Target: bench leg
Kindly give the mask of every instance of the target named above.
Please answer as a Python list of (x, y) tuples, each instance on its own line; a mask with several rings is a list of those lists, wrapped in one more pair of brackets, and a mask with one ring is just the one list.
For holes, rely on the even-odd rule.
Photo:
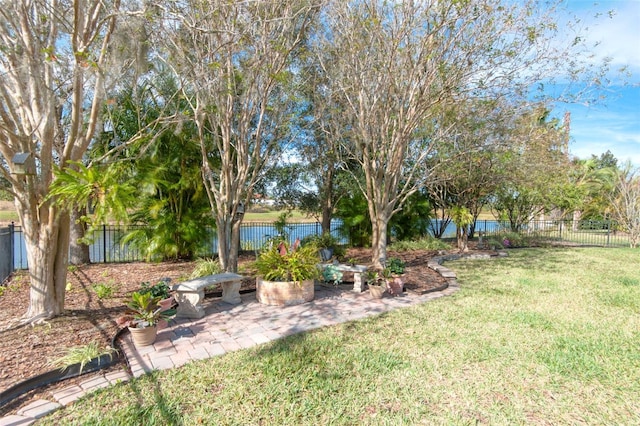
[(241, 304), (241, 299), (239, 291), (241, 286), (241, 281), (231, 282), (222, 283), (222, 301), (231, 304)]
[(204, 317), (205, 313), (201, 303), (204, 298), (204, 288), (196, 291), (177, 291), (175, 297), (178, 303), (178, 307), (176, 312), (176, 316), (182, 318), (200, 318)]
[(356, 292), (361, 293), (363, 290), (362, 274), (358, 272), (354, 272), (354, 284), (353, 291)]

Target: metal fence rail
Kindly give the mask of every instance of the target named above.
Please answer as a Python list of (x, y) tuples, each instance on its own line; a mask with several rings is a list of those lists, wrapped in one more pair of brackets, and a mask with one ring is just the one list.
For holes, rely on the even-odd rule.
[[(110, 263), (144, 261), (144, 256), (140, 249), (131, 244), (126, 244), (121, 241), (128, 232), (138, 229), (145, 229), (140, 226), (130, 226), (126, 227), (107, 225), (103, 225), (94, 231), (89, 246), (89, 255), (92, 263)], [(273, 223), (259, 223), (249, 222), (242, 224), (240, 235), (241, 250), (258, 250), (271, 238), (279, 234)], [(7, 258), (13, 259), (13, 266), (10, 270), (27, 268), (26, 250), (21, 227), (17, 225), (12, 225), (13, 245), (12, 250), (7, 250)], [(292, 241), (298, 238), (302, 239), (311, 235), (318, 235), (322, 232), (320, 223), (292, 223), (286, 226), (285, 230)], [(203, 257), (216, 255), (218, 251), (217, 235), (214, 228), (207, 229), (206, 246), (198, 255)], [(333, 221), (331, 229), (331, 234), (344, 244), (349, 242), (340, 237), (339, 229), (340, 221)], [(13, 256), (8, 254), (13, 252)]]
[[(619, 229), (614, 221), (594, 221), (546, 220), (544, 221), (532, 221), (522, 227), (520, 234), (526, 237), (531, 237), (560, 242), (567, 242), (581, 245), (611, 247), (629, 247), (629, 237)], [(94, 232), (90, 252), (90, 258), (92, 263), (107, 263), (145, 261), (143, 254), (134, 246), (122, 243), (122, 238), (126, 232), (137, 228), (135, 226), (123, 227), (104, 225)], [(27, 268), (26, 249), (20, 225), (13, 225), (0, 229), (0, 283), (14, 270)], [(258, 250), (272, 237), (279, 234), (273, 223), (258, 223), (248, 222), (241, 225), (241, 250)], [(475, 229), (476, 237), (481, 233), (485, 238), (501, 238), (511, 233), (509, 223), (490, 220), (481, 220), (476, 223)], [(321, 234), (321, 223), (291, 223), (285, 228), (291, 240)], [(203, 256), (214, 256), (218, 250), (217, 237), (214, 229), (209, 229), (206, 248), (198, 255)], [(343, 244), (348, 244), (347, 240), (341, 237), (339, 230), (341, 225), (340, 221), (333, 221), (331, 230), (332, 234)], [(447, 236), (455, 235), (455, 227), (451, 225), (452, 229), (447, 228)]]
[[(562, 220), (541, 220), (539, 221), (531, 221), (521, 228), (519, 233), (523, 236), (588, 246), (615, 247), (629, 247), (630, 243), (628, 236), (625, 232), (621, 231), (615, 221), (584, 221)], [(475, 230), (482, 233), (488, 238), (506, 235), (511, 232), (511, 227), (508, 222), (487, 221), (477, 221)]]

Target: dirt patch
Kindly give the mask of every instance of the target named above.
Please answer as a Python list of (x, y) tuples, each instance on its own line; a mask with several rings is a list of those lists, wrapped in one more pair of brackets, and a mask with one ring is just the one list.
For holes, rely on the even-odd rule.
[[(87, 265), (72, 269), (68, 274), (68, 290), (66, 294), (65, 313), (41, 325), (20, 325), (17, 320), (27, 311), (29, 300), (29, 286), (27, 273), (21, 272), (11, 277), (0, 299), (2, 308), (0, 312), (0, 338), (3, 344), (3, 349), (0, 355), (0, 392), (29, 378), (53, 369), (50, 362), (62, 356), (67, 348), (87, 345), (95, 340), (102, 347), (108, 346), (119, 328), (116, 321), (126, 310), (125, 304), (131, 292), (138, 290), (143, 282), (155, 283), (164, 278), (171, 278), (172, 282), (179, 282), (187, 278), (194, 268), (194, 263), (188, 262), (155, 264), (136, 262), (137, 263)], [(389, 253), (389, 256), (399, 257), (406, 262), (405, 290), (421, 294), (442, 286), (445, 282), (439, 275), (427, 267), (427, 261), (438, 253), (431, 251), (419, 251), (407, 253)], [(87, 377), (70, 380), (31, 392), (18, 400), (0, 409), (0, 415), (15, 411), (37, 397), (50, 398), (53, 391)], [(369, 264), (371, 254), (369, 249), (350, 249), (348, 255), (359, 263)], [(255, 276), (243, 281), (242, 290), (255, 289)], [(110, 296), (101, 298), (97, 296), (98, 287), (110, 288), (114, 291)], [(245, 266), (254, 259), (248, 255), (241, 258), (240, 265)], [(120, 364), (111, 369), (123, 369), (126, 365)]]

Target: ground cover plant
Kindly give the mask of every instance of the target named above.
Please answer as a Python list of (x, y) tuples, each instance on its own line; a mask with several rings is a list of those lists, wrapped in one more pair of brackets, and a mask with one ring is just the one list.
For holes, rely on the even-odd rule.
[(637, 268), (640, 253), (635, 249), (511, 249), (508, 257), (489, 260), (464, 260), (446, 265), (456, 271), (463, 289), (453, 296), (367, 319), (305, 333), (220, 357), (191, 363), (179, 369), (154, 373), (98, 392), (41, 420), (45, 424), (310, 424), (640, 424), (640, 299), (640, 274)]

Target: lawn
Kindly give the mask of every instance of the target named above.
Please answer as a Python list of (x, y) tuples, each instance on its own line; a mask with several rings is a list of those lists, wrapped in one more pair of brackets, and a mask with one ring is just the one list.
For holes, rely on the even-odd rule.
[(368, 319), (317, 330), (209, 360), (194, 362), (175, 370), (158, 372), (96, 393), (43, 419), (41, 424), (184, 425), (214, 424), (261, 425), (336, 424), (340, 425), (469, 424), (511, 425), (605, 424), (628, 425), (640, 422), (640, 250), (591, 248), (585, 249), (512, 249), (506, 259), (452, 261), (446, 265), (457, 272), (463, 290), (453, 296)]

